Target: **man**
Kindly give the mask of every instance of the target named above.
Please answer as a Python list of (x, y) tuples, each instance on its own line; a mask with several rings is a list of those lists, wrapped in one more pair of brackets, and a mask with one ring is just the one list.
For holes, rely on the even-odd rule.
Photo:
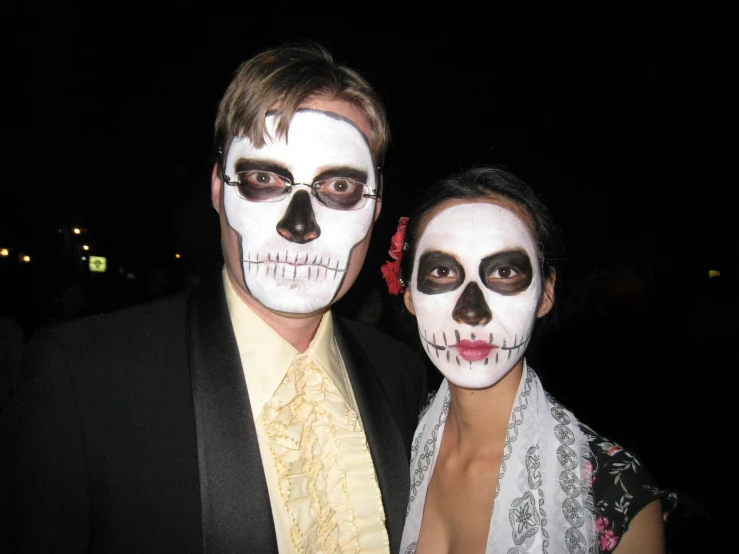
[(215, 133), (218, 158), (212, 173), (212, 199), (221, 221), (224, 272), (184, 299), (176, 298), (66, 325), (39, 337), (31, 351), (27, 379), (1, 425), (3, 529), (0, 550), (30, 552), (397, 552), (409, 489), (407, 473), (412, 433), (425, 396), (426, 382), (422, 363), (408, 348), (372, 330), (331, 316), (330, 306), (350, 288), (363, 264), (373, 224), (381, 210), (381, 164), (388, 137), (384, 108), (371, 88), (356, 72), (336, 64), (322, 47), (286, 46), (262, 53), (240, 66), (219, 107)]

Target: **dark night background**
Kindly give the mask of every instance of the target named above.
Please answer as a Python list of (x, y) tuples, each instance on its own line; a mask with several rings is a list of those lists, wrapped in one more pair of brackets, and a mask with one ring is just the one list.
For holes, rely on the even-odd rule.
[[(39, 327), (181, 291), (221, 266), (218, 221), (209, 199), (212, 127), (218, 102), (238, 63), (262, 49), (290, 39), (313, 38), (327, 46), (338, 60), (362, 71), (377, 86), (387, 103), (393, 138), (386, 165), (384, 202), (365, 269), (355, 289), (337, 308), (351, 316), (371, 286), (383, 286), (379, 270), (399, 216), (406, 215), (414, 195), (437, 178), (477, 163), (503, 164), (531, 183), (544, 197), (563, 229), (566, 248), (559, 272), (558, 325), (540, 346), (536, 365), (559, 396), (599, 432), (638, 452), (663, 485), (684, 493), (678, 537), (682, 552), (702, 551), (721, 533), (723, 485), (729, 478), (729, 390), (737, 368), (735, 311), (738, 296), (733, 163), (737, 146), (736, 27), (724, 13), (587, 14), (530, 20), (469, 12), (437, 13), (431, 22), (398, 19), (392, 12), (360, 15), (288, 14), (289, 9), (228, 11), (188, 10), (181, 7), (167, 15), (92, 16), (81, 11), (40, 16), (22, 12), (3, 21), (3, 175), (0, 187), (0, 247), (11, 251), (0, 263), (0, 314), (19, 320), (28, 338)], [(83, 242), (108, 259), (108, 273), (91, 276), (79, 261)], [(407, 340), (397, 323), (395, 298), (385, 297), (384, 328)], [(73, 225), (85, 229), (78, 238), (69, 233)], [(708, 280), (708, 270), (719, 270), (722, 276)], [(20, 254), (31, 255), (31, 263), (18, 262)]]

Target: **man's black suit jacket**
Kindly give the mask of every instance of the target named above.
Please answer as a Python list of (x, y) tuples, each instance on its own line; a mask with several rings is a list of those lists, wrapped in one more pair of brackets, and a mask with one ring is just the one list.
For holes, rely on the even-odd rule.
[[(239, 355), (219, 275), (192, 294), (85, 319), (48, 330), (34, 339), (20, 392), (0, 417), (0, 552), (153, 552), (262, 553), (277, 552), (271, 509)], [(346, 365), (364, 426), (382, 495), (392, 553), (398, 550), (409, 489), (408, 467), (412, 437), (426, 394), (425, 370), (420, 358), (404, 345), (372, 329), (336, 317), (335, 336)]]

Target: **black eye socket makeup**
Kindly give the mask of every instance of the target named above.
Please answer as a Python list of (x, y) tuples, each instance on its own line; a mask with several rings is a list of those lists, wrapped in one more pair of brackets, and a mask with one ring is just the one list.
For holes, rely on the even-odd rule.
[(533, 278), (533, 272), (531, 262), (528, 255), (524, 250), (516, 250), (500, 252), (482, 259), (479, 267), (480, 277), (485, 287), (497, 293), (505, 296), (518, 294), (528, 288)]
[(438, 294), (451, 291), (461, 286), (465, 279), (465, 273), (463, 267), (452, 255), (438, 251), (430, 251), (424, 253), (420, 258), (418, 264), (417, 289), (424, 294)]

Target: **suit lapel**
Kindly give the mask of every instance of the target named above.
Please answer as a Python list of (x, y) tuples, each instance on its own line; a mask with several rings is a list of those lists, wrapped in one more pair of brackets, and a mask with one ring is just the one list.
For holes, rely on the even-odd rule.
[(399, 549), (409, 492), (408, 476), (409, 468), (407, 448), (397, 427), (397, 422), (381, 384), (365, 353), (366, 345), (360, 345), (342, 322), (335, 316), (334, 321), (335, 337), (348, 373), (362, 421), (369, 446), (382, 496), (386, 519), (386, 525), (390, 541), (390, 551), (396, 553)]
[(204, 550), (207, 554), (241, 552), (266, 553), (278, 553), (268, 492), (240, 358), (219, 273), (191, 296), (188, 307), (188, 350), (196, 425), (201, 496)]

